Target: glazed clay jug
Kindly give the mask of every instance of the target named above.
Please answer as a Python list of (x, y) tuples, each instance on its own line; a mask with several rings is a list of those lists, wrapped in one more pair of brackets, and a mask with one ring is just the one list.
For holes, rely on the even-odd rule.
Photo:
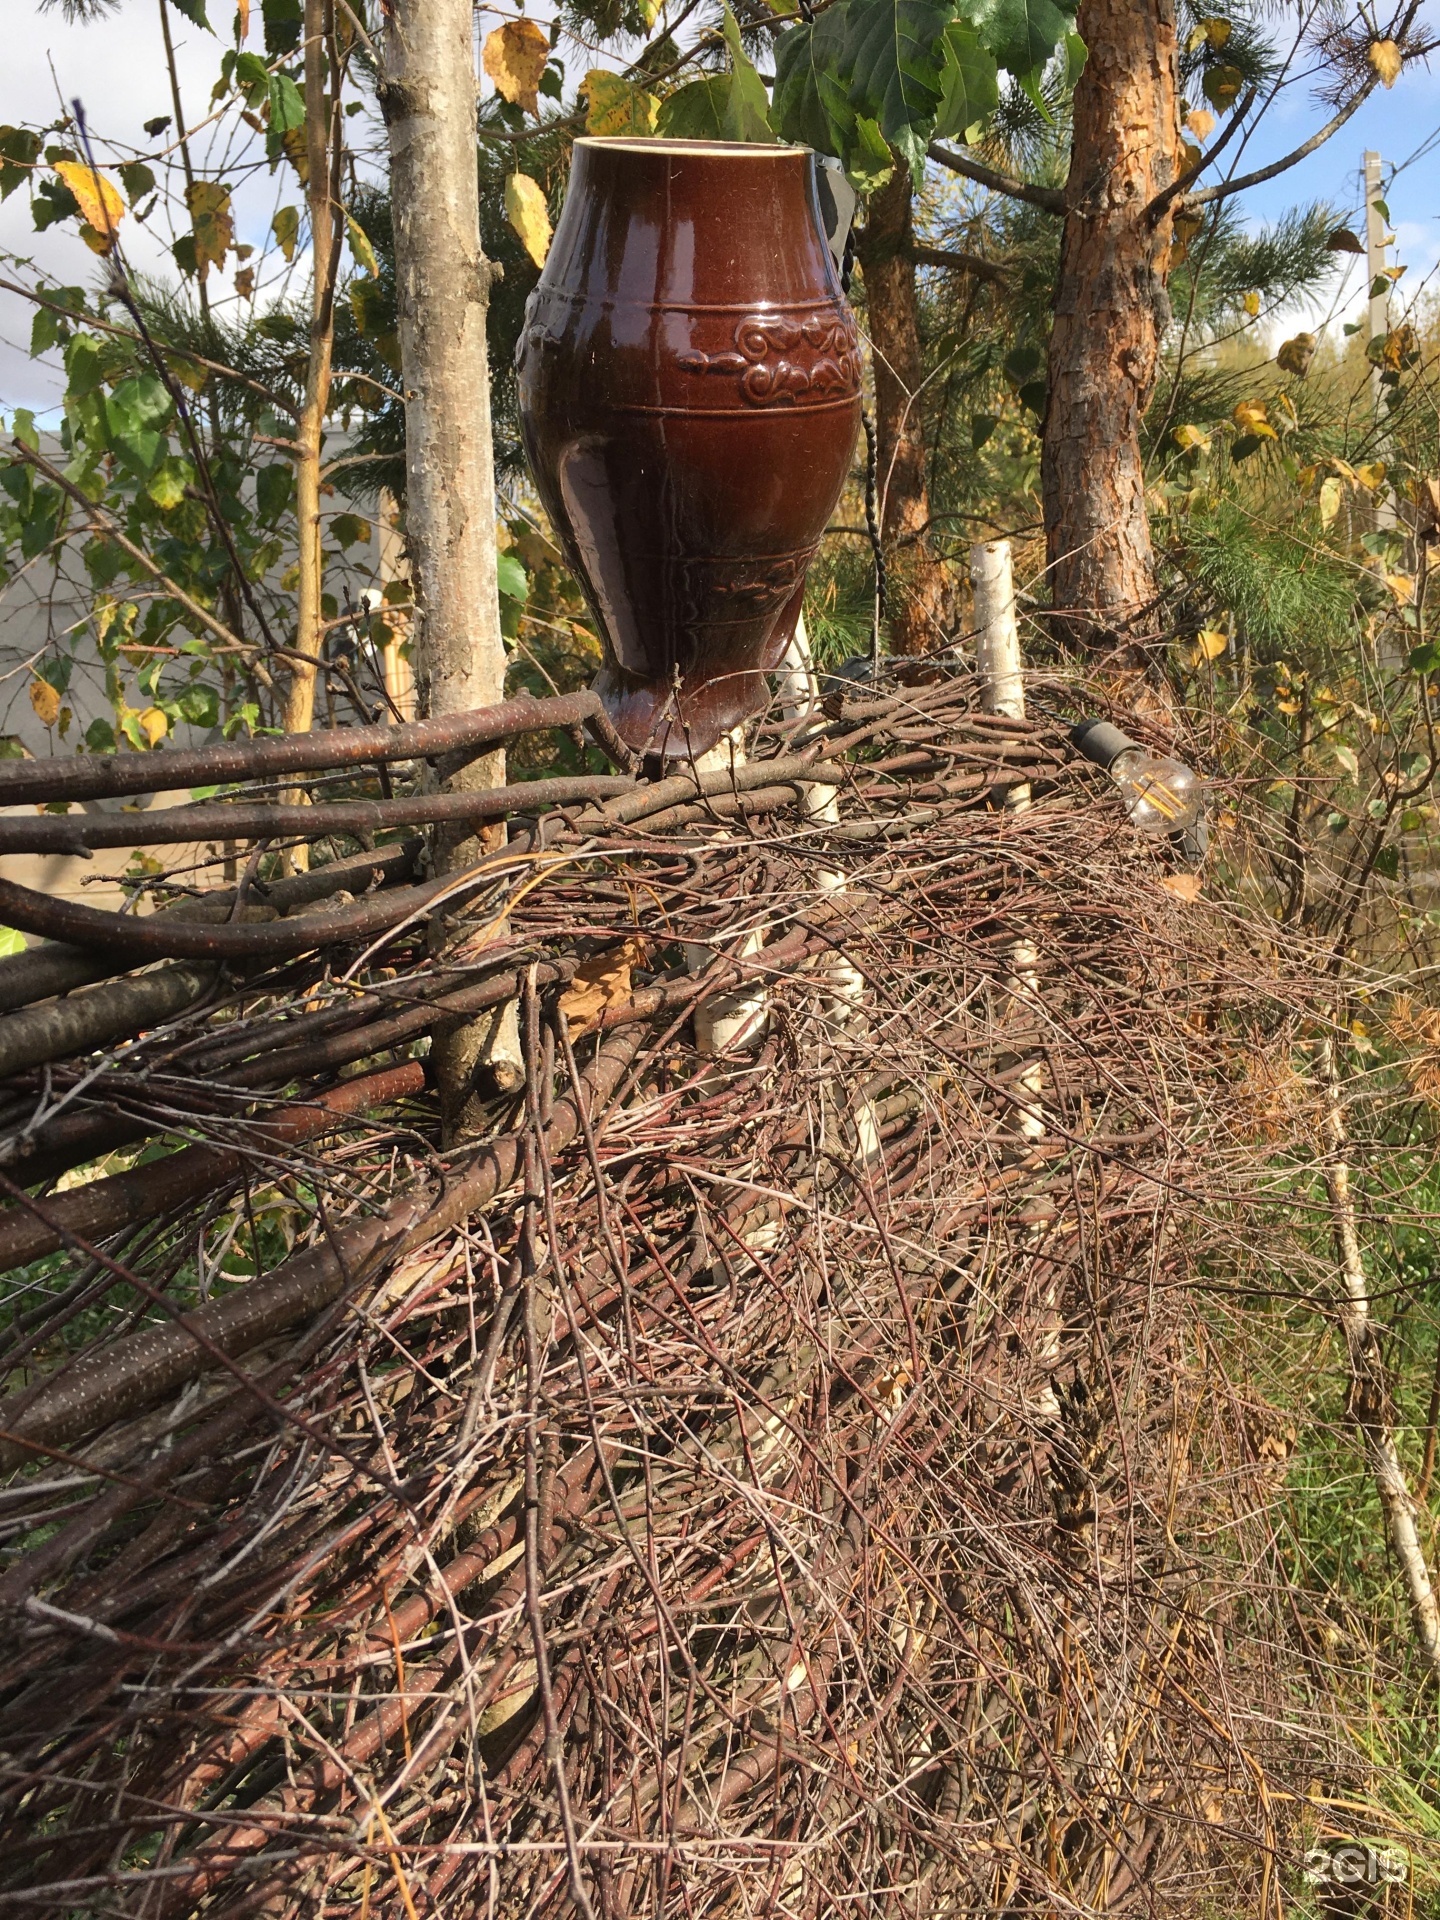
[(764, 674), (782, 659), (801, 607), (805, 574), (845, 482), (860, 420), (861, 368), (857, 334), (820, 223), (813, 155), (807, 148), (618, 138), (577, 139), (568, 196), (517, 350), (521, 419), (531, 470), (544, 507), (601, 626), (606, 659), (596, 686), (621, 735), (638, 750), (682, 758), (703, 752), (765, 702)]

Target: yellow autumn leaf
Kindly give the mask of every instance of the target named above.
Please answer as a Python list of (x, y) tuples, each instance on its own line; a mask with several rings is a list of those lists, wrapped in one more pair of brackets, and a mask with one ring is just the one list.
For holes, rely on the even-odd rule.
[(505, 100), (538, 117), (538, 85), (549, 59), (550, 43), (547, 34), (533, 21), (520, 19), (507, 22), (486, 36), (483, 53), (484, 70)]
[(1222, 18), (1210, 17), (1200, 21), (1192, 31), (1188, 41), (1188, 48), (1193, 53), (1208, 44), (1212, 49), (1218, 51), (1226, 45), (1232, 30), (1231, 22)]
[(31, 705), (42, 725), (50, 729), (59, 717), (61, 703), (61, 696), (49, 683), (37, 677), (30, 682), (29, 693)]
[(1181, 140), (1181, 171), (1188, 173), (1199, 166), (1203, 158), (1202, 148), (1191, 142)]
[(1252, 290), (1246, 292), (1242, 299), (1242, 306), (1247, 316), (1253, 318), (1259, 315), (1261, 304), (1261, 297), (1258, 291)]
[(1343, 489), (1341, 480), (1333, 475), (1326, 478), (1320, 486), (1318, 497), (1319, 515), (1322, 527), (1328, 530), (1334, 522), (1342, 499)]
[(216, 181), (196, 180), (186, 187), (185, 198), (193, 223), (194, 256), (200, 279), (204, 281), (209, 266), (221, 267), (234, 244), (234, 220), (229, 189)]
[(1184, 451), (1195, 449), (1202, 451), (1209, 451), (1211, 444), (1210, 437), (1200, 428), (1192, 424), (1182, 424), (1173, 428), (1172, 437), (1177, 447)]
[[(378, 262), (370, 239), (358, 222), (347, 211), (346, 218), (347, 235), (352, 256), (361, 267), (373, 278), (378, 277), (379, 271)], [(237, 275), (237, 287), (241, 276)]]
[(1329, 463), (1333, 471), (1341, 478), (1353, 484), (1358, 484), (1358, 477), (1354, 468), (1338, 456), (1332, 456)]
[(591, 135), (648, 137), (654, 135), (660, 102), (657, 97), (634, 87), (612, 72), (596, 69), (587, 73), (583, 87), (589, 101), (585, 131)]
[(1203, 142), (1210, 137), (1216, 125), (1216, 117), (1206, 109), (1196, 108), (1187, 113), (1183, 125), (1198, 140)]
[(1298, 415), (1293, 402), (1288, 393), (1281, 393), (1276, 397), (1275, 405), (1290, 429), (1298, 425)]
[(108, 252), (118, 234), (119, 224), (125, 212), (125, 203), (119, 191), (104, 174), (82, 161), (57, 161), (54, 170), (77, 201), (83, 219), (102, 241), (97, 251)]
[(165, 738), (169, 730), (168, 718), (161, 709), (152, 706), (140, 712), (138, 718), (140, 727), (150, 747), (154, 748)]
[(250, 0), (237, 0), (237, 39), (242, 45), (248, 37), (251, 8)]
[(1265, 403), (1258, 401), (1242, 401), (1236, 405), (1232, 417), (1235, 423), (1243, 432), (1262, 438), (1278, 438), (1275, 428), (1270, 423)]
[(539, 184), (527, 175), (516, 173), (507, 177), (504, 190), (504, 201), (507, 220), (522, 242), (535, 264), (543, 267), (550, 243), (552, 230), (545, 196)]
[(1385, 584), (1399, 605), (1406, 605), (1414, 598), (1415, 582), (1412, 576), (1399, 573), (1383, 575)]
[(1196, 636), (1196, 642), (1199, 652), (1208, 660), (1217, 659), (1228, 647), (1228, 635), (1220, 629), (1201, 629)]
[(1355, 469), (1355, 479), (1359, 485), (1372, 492), (1383, 483), (1387, 470), (1384, 462), (1376, 461), (1361, 465)]
[(1387, 90), (1392, 87), (1402, 71), (1403, 58), (1396, 43), (1389, 38), (1372, 42), (1368, 51), (1369, 64)]

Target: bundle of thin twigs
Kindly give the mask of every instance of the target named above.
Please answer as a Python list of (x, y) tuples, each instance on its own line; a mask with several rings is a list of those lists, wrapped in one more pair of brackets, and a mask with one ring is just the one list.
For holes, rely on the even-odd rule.
[[(0, 1018), (0, 1262), (13, 1274), (0, 1428), (2, 1906), (65, 1915), (893, 1914), (1106, 1912), (1198, 1901), (1222, 1852), (1265, 1893), (1287, 1817), (1271, 1791), (1279, 1656), (1246, 1621), (1244, 1580), (1179, 1545), (1211, 1496), (1183, 1386), (1194, 1224), (1236, 1180), (1222, 1006), (1257, 992), (1263, 960), (1176, 892), (1056, 726), (992, 720), (961, 675), (921, 687), (853, 690), (829, 710), (762, 727), (746, 762), (704, 779), (597, 778), (541, 813), (512, 798), (508, 841), (460, 882), (423, 880), (410, 842), (116, 927), (103, 950), (91, 916), (41, 928), (88, 944), (22, 956), (10, 997), (113, 977)], [(480, 1142), (442, 1149), (417, 1040), (518, 996), (527, 1075)], [(699, 1005), (748, 1008), (752, 1040), (721, 1057), (695, 1051)], [(441, 910), (450, 942), (437, 958), (426, 923)]]

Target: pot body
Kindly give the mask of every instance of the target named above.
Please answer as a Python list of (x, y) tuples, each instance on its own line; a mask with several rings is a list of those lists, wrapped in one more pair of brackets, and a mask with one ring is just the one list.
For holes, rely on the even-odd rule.
[(818, 212), (814, 156), (808, 149), (701, 142), (591, 138), (576, 140), (568, 197), (517, 350), (522, 431), (537, 492), (602, 629), (606, 660), (596, 687), (622, 736), (637, 749), (682, 758), (703, 752), (764, 703), (764, 674), (783, 657), (801, 607), (805, 575), (847, 477), (861, 414), (861, 366), (857, 330), (837, 280)]

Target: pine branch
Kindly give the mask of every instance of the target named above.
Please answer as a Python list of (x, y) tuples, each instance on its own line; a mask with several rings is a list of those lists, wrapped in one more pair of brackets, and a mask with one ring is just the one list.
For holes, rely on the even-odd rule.
[(952, 171), (993, 191), (1035, 205), (1052, 214), (1063, 215), (1065, 211), (1065, 197), (1062, 190), (1029, 183), (999, 172), (972, 160), (937, 142), (932, 142), (927, 149), (929, 158)]

